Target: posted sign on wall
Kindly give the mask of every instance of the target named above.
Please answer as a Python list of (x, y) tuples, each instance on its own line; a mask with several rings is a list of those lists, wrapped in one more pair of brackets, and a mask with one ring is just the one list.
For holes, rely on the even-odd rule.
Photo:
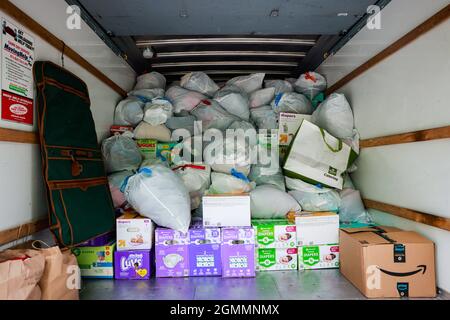
[(2, 41), (1, 72), (2, 76), (1, 81), (1, 119), (29, 125), (33, 125), (33, 100), (34, 96), (33, 89), (33, 81), (32, 68), (34, 60), (34, 39), (28, 34), (13, 24), (2, 18)]

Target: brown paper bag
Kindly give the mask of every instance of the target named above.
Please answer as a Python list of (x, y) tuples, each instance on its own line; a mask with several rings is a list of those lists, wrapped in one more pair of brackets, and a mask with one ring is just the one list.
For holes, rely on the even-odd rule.
[(3, 252), (0, 252), (0, 300), (39, 300), (41, 296), (41, 291), (38, 285), (38, 283), (42, 276), (45, 266), (45, 258), (41, 253), (35, 250), (18, 249), (16, 250), (7, 250)]

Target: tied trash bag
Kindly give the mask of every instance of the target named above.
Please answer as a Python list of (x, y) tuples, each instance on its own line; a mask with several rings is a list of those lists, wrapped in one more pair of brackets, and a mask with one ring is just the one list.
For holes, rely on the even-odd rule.
[(264, 88), (266, 89), (261, 89), (253, 92), (250, 96), (249, 101), (249, 108), (256, 108), (261, 106), (270, 104), (270, 103), (273, 99), (275, 95), (275, 88)]
[(191, 135), (194, 135), (194, 130), (195, 126), (194, 123), (196, 119), (193, 115), (187, 114), (184, 115), (180, 114), (175, 116), (168, 118), (165, 124), (167, 128), (174, 131), (178, 129), (184, 129), (188, 130)]
[(184, 233), (188, 231), (191, 216), (190, 209), (190, 200), (189, 193), (180, 177), (169, 168), (159, 165), (155, 165), (139, 169), (138, 173), (132, 176), (125, 181), (124, 193), (127, 200), (132, 207), (142, 215), (151, 219), (159, 226), (176, 230)]
[(135, 97), (131, 96), (119, 102), (115, 109), (114, 122), (115, 125), (120, 125), (131, 126), (135, 127), (138, 123), (142, 121), (144, 114), (143, 108), (144, 104), (141, 100)]
[(173, 107), (171, 103), (167, 99), (161, 98), (155, 98), (150, 102), (146, 103), (144, 109), (144, 115), (143, 120), (151, 125), (155, 126), (157, 125), (164, 124), (173, 114)]
[(301, 206), (303, 210), (308, 211), (320, 212), (321, 211), (330, 211), (337, 212), (339, 208), (341, 200), (338, 192), (334, 190), (328, 188), (315, 186), (307, 183), (300, 180), (292, 179), (286, 177), (286, 184), (288, 188), (293, 190), (289, 191), (289, 194), (294, 197)]
[(252, 218), (261, 219), (283, 218), (290, 212), (299, 213), (302, 209), (298, 203), (292, 196), (285, 192), (280, 190), (276, 187), (271, 185), (262, 185), (257, 187), (252, 191), (250, 192), (251, 210), (251, 214)]
[(143, 121), (135, 128), (134, 133), (134, 137), (137, 139), (152, 139), (165, 142), (170, 141), (171, 141), (171, 133), (169, 129), (163, 124), (154, 126), (144, 121)]
[(197, 120), (202, 121), (203, 131), (211, 128), (215, 128), (223, 131), (229, 127), (234, 121), (238, 119), (237, 117), (227, 112), (217, 101), (209, 99), (203, 99), (190, 113), (195, 116)]
[(245, 121), (242, 121), (236, 120), (227, 128), (233, 130), (238, 130), (234, 132), (242, 133), (246, 138), (246, 140), (248, 136), (248, 143), (251, 145), (256, 145), (257, 143), (257, 132), (253, 125), (249, 122)]
[(180, 86), (186, 89), (199, 92), (211, 98), (219, 89), (217, 85), (206, 73), (202, 72), (191, 72), (186, 74), (182, 77), (180, 82)]
[(265, 75), (264, 73), (256, 73), (246, 76), (238, 76), (231, 79), (226, 82), (226, 85), (232, 85), (236, 86), (245, 92), (248, 93), (261, 89)]
[(292, 92), (287, 93), (281, 93), (275, 96), (274, 100), (272, 101), (271, 105), (273, 109), (276, 113), (284, 112), (300, 114), (311, 114), (313, 111), (311, 103), (304, 95), (298, 93)]
[(108, 138), (103, 141), (101, 149), (103, 157), (105, 161), (106, 167), (107, 172), (109, 173), (126, 170), (136, 170), (139, 166), (142, 160), (142, 156), (140, 151), (135, 141), (128, 137), (121, 135), (115, 135)]
[(201, 100), (206, 99), (206, 96), (200, 93), (195, 91), (191, 91), (178, 86), (171, 86), (166, 92), (166, 97), (170, 100), (174, 107), (174, 113), (179, 113), (184, 110), (189, 111), (193, 109), (199, 104)]
[(255, 164), (257, 165), (252, 165), (251, 170), (249, 176), (250, 180), (254, 181), (257, 186), (264, 185), (272, 185), (280, 190), (284, 192), (285, 190), (285, 182), (284, 177), (282, 173), (281, 168), (278, 167), (276, 170), (270, 169), (270, 165), (263, 165)]
[(249, 117), (249, 99), (247, 94), (238, 87), (229, 85), (218, 91), (214, 97), (214, 100), (218, 102), (225, 110), (234, 115), (244, 120), (248, 121)]
[(339, 209), (339, 218), (341, 223), (372, 223), (370, 216), (365, 208), (359, 191), (351, 189), (345, 189), (340, 192), (341, 201)]
[(145, 89), (154, 89), (156, 88), (165, 89), (166, 84), (166, 80), (164, 76), (161, 74), (157, 72), (153, 71), (154, 72), (147, 73), (137, 77), (137, 82), (134, 88), (134, 90)]
[(275, 92), (274, 94), (277, 95), (281, 93), (286, 93), (295, 91), (294, 90), (292, 85), (293, 84), (286, 80), (266, 80), (265, 83), (265, 87), (268, 88), (274, 88)]
[(354, 134), (353, 130), (354, 124), (353, 114), (350, 106), (347, 100), (343, 94), (332, 93), (331, 95), (327, 97), (325, 101), (321, 103), (317, 109), (314, 112), (312, 116), (312, 122), (324, 129), (334, 136), (341, 139), (351, 139)]
[(120, 189), (122, 185), (126, 178), (134, 174), (133, 172), (129, 170), (125, 170), (120, 172), (114, 173), (108, 176), (108, 181), (111, 194), (113, 202), (114, 208), (116, 208), (120, 207), (126, 203), (126, 201), (125, 197), (123, 193)]
[(273, 129), (277, 129), (278, 127), (277, 114), (273, 111), (272, 107), (267, 105), (268, 106), (263, 106), (258, 108), (254, 108), (250, 110), (252, 120), (254, 121), (257, 128), (260, 129), (266, 129), (268, 130)]
[(189, 193), (191, 206), (191, 210), (197, 209), (201, 205), (202, 201), (202, 197), (206, 190), (209, 188), (211, 181), (210, 177), (211, 173), (211, 169), (209, 166), (201, 164), (185, 164), (187, 165), (178, 166), (172, 169), (183, 181)]
[(326, 79), (318, 73), (314, 72), (307, 72), (302, 74), (295, 83), (295, 90), (300, 93), (304, 94), (306, 96), (311, 100), (313, 100), (315, 96), (326, 89), (327, 85)]
[(135, 97), (139, 99), (144, 103), (149, 102), (153, 99), (156, 98), (160, 98), (164, 97), (164, 89), (159, 88), (156, 88), (152, 89), (145, 89), (133, 90), (127, 94), (129, 98), (130, 97)]
[(23, 249), (13, 249), (0, 252), (0, 300), (41, 300), (41, 290), (38, 284), (44, 272), (45, 266), (45, 258), (42, 254), (35, 250)]
[(213, 172), (211, 175), (211, 186), (207, 193), (211, 194), (236, 194), (247, 193), (255, 188), (255, 183), (250, 181), (245, 175), (232, 169), (231, 175), (229, 174)]

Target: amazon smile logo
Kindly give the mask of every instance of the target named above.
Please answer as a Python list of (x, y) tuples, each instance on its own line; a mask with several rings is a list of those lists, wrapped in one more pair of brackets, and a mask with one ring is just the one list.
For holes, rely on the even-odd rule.
[(408, 272), (395, 272), (383, 269), (379, 267), (377, 267), (380, 271), (388, 275), (396, 277), (405, 277), (414, 275), (420, 272), (422, 272), (422, 274), (425, 274), (427, 268), (426, 265), (418, 265), (416, 270)]
[(377, 289), (381, 289), (381, 274), (383, 273), (390, 276), (395, 277), (406, 277), (418, 274), (425, 274), (427, 267), (426, 265), (418, 265), (415, 270), (404, 272), (397, 272), (388, 270), (380, 267), (376, 265), (369, 265), (366, 270), (366, 285), (369, 290)]

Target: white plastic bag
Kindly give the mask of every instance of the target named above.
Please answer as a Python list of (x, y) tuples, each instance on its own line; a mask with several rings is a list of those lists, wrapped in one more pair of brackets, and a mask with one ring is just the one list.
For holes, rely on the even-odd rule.
[(343, 94), (333, 93), (325, 99), (313, 113), (312, 118), (312, 122), (324, 129), (334, 136), (341, 139), (351, 139), (354, 134), (353, 130), (354, 124), (353, 114), (350, 106), (347, 100)]
[(219, 88), (215, 82), (204, 72), (191, 72), (186, 74), (181, 78), (180, 85), (184, 88), (190, 90), (199, 92), (207, 96), (212, 97), (216, 92)]
[(340, 222), (345, 223), (370, 223), (371, 219), (363, 204), (359, 190), (345, 189), (341, 191), (340, 190), (341, 202), (339, 209), (339, 216)]
[(129, 204), (138, 212), (142, 215), (151, 219), (158, 225), (182, 232), (187, 232), (190, 224), (191, 213), (190, 210), (190, 199), (189, 194), (181, 178), (169, 168), (159, 165), (152, 166), (141, 168), (138, 173), (130, 177), (127, 182), (124, 193)]
[(143, 120), (148, 123), (154, 126), (165, 123), (173, 114), (173, 107), (171, 103), (167, 99), (163, 98), (156, 98), (151, 100), (151, 102), (146, 103), (144, 109), (144, 115)]
[(116, 208), (120, 207), (125, 204), (126, 200), (124, 195), (121, 189), (122, 185), (126, 178), (134, 174), (133, 172), (129, 170), (125, 170), (120, 172), (114, 173), (108, 176), (109, 189), (110, 189), (111, 194), (113, 202), (114, 208)]
[(306, 72), (299, 77), (295, 83), (295, 90), (300, 93), (304, 94), (306, 96), (311, 100), (319, 93), (325, 90), (327, 86), (326, 80), (323, 76), (318, 73), (314, 72)]
[(160, 98), (164, 97), (164, 89), (159, 88), (156, 88), (152, 89), (144, 89), (134, 90), (130, 91), (127, 95), (129, 96), (138, 98), (145, 103), (150, 101), (155, 98)]
[(233, 169), (244, 174), (246, 176), (248, 176), (254, 157), (253, 147), (239, 139), (236, 140), (233, 136), (229, 137), (226, 137), (221, 141), (217, 143), (209, 143), (204, 149), (203, 154), (205, 163), (211, 166), (213, 171), (231, 174)]
[(229, 85), (225, 87), (218, 91), (214, 97), (214, 100), (218, 102), (222, 107), (230, 113), (244, 120), (248, 121), (249, 117), (249, 99), (247, 94), (238, 87)]
[(234, 172), (234, 174), (229, 175), (229, 174), (214, 172), (211, 175), (211, 186), (209, 190), (208, 189), (208, 194), (236, 194), (247, 193), (251, 191), (255, 187), (255, 183), (252, 182), (241, 173)]
[(250, 180), (255, 182), (257, 186), (262, 185), (272, 185), (282, 191), (285, 191), (285, 178), (280, 167), (274, 172), (270, 169), (268, 165), (253, 164), (249, 176)]
[(106, 169), (109, 173), (126, 170), (136, 170), (139, 166), (142, 161), (142, 156), (140, 151), (135, 141), (128, 137), (121, 135), (115, 135), (103, 140), (101, 149), (104, 160), (106, 165)]
[(258, 108), (254, 108), (250, 110), (252, 120), (254, 121), (257, 128), (260, 129), (277, 129), (278, 125), (277, 114), (273, 111), (272, 107), (267, 105), (268, 106), (263, 106)]
[(183, 110), (190, 111), (197, 106), (200, 101), (207, 98), (202, 94), (195, 91), (191, 91), (178, 86), (171, 86), (166, 92), (166, 97), (170, 100), (174, 107), (174, 113), (178, 113)]
[(134, 133), (134, 137), (137, 139), (154, 139), (163, 142), (167, 142), (171, 141), (171, 133), (170, 131), (164, 124), (153, 126), (144, 121), (143, 121), (135, 128)]
[(188, 115), (176, 116), (175, 116), (168, 118), (165, 124), (168, 128), (174, 131), (174, 130), (181, 129), (185, 129), (189, 131), (191, 135), (194, 135), (194, 123), (196, 119), (193, 115), (187, 114)]
[(312, 114), (313, 110), (310, 100), (303, 95), (295, 92), (289, 92), (287, 93), (281, 93), (275, 96), (274, 100), (272, 101), (271, 105), (273, 109), (276, 113), (285, 112), (300, 114)]
[(131, 96), (119, 102), (115, 109), (114, 120), (115, 125), (135, 126), (142, 121), (144, 113), (143, 110), (144, 103), (138, 98)]
[(274, 186), (270, 185), (257, 186), (253, 191), (250, 192), (251, 210), (251, 214), (252, 218), (261, 219), (284, 218), (289, 212), (293, 212), (297, 213), (301, 211), (301, 207), (293, 197), (287, 193), (280, 190)]
[(183, 181), (189, 193), (191, 206), (191, 210), (197, 209), (201, 205), (202, 201), (202, 197), (205, 192), (209, 187), (211, 182), (210, 176), (211, 174), (211, 169), (208, 165), (200, 164), (186, 164), (173, 168), (173, 170)]
[(134, 90), (145, 89), (153, 89), (158, 88), (165, 89), (166, 81), (165, 77), (161, 74), (157, 72), (153, 71), (154, 72), (147, 73), (137, 77), (137, 82), (134, 88)]
[(337, 212), (339, 208), (341, 200), (338, 192), (334, 190), (328, 190), (324, 193), (308, 192), (297, 190), (292, 190), (288, 193), (294, 197), (301, 206), (303, 210), (308, 211), (318, 212), (323, 211), (330, 211)]
[(262, 85), (265, 75), (264, 73), (255, 73), (245, 76), (241, 76), (235, 77), (227, 81), (226, 85), (234, 85), (238, 87), (242, 90), (247, 93), (250, 93), (254, 91), (262, 88)]
[(229, 129), (234, 130), (242, 130), (243, 134), (247, 137), (248, 137), (248, 141), (250, 145), (256, 145), (257, 143), (257, 132), (255, 128), (250, 122), (244, 121), (236, 120), (229, 126), (227, 130)]
[(275, 95), (275, 88), (265, 88), (263, 89), (257, 90), (252, 93), (251, 94), (249, 100), (249, 108), (256, 108), (261, 106), (270, 104), (270, 103), (273, 99)]
[(264, 82), (266, 88), (274, 88), (275, 92), (274, 94), (276, 95), (280, 93), (284, 93), (293, 92), (294, 90), (292, 85), (289, 81), (285, 80), (267, 80)]
[(227, 112), (217, 101), (210, 99), (203, 99), (190, 113), (195, 116), (197, 120), (202, 121), (203, 131), (211, 128), (215, 128), (221, 130), (225, 130), (235, 121), (239, 119), (237, 117)]

